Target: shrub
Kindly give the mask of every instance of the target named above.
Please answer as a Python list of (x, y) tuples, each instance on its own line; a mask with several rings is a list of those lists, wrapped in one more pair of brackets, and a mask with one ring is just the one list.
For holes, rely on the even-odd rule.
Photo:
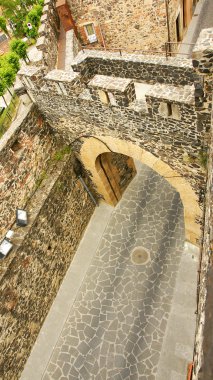
[(10, 46), (11, 50), (19, 56), (19, 58), (26, 60), (27, 56), (27, 47), (28, 47), (27, 43), (20, 39), (13, 39), (12, 41), (11, 39)]
[(17, 73), (20, 68), (19, 57), (16, 53), (12, 52), (10, 52), (6, 54), (5, 57), (6, 62), (12, 67), (13, 67), (14, 71)]
[(6, 86), (8, 88), (12, 86), (15, 80), (16, 76), (16, 71), (10, 66), (6, 65), (0, 68), (0, 79), (4, 81)]

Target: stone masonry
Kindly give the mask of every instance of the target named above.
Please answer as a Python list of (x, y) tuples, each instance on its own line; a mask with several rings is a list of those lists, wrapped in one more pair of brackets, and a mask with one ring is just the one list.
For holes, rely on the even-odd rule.
[[(31, 67), (29, 71), (26, 67), (20, 70), (19, 75), (26, 88), (37, 104), (42, 114), (57, 134), (70, 144), (78, 142), (83, 137), (94, 136), (98, 138), (102, 136), (109, 136), (134, 143), (169, 165), (174, 171), (188, 182), (202, 204), (202, 196), (205, 183), (205, 158), (207, 150), (210, 125), (210, 117), (207, 113), (204, 120), (203, 111), (198, 105), (196, 99), (196, 89), (197, 83), (205, 83), (208, 79), (205, 72), (200, 73), (199, 69), (194, 68), (190, 60), (186, 59), (136, 55), (82, 50), (71, 63), (70, 69), (66, 64), (66, 69), (49, 71), (47, 62), (36, 68)], [(149, 84), (149, 88), (144, 94), (144, 98), (139, 101), (136, 96), (136, 84), (142, 86)], [(201, 214), (197, 213), (193, 218), (199, 224)], [(202, 92), (208, 94), (205, 85)], [(209, 38), (209, 47), (211, 50), (211, 38)], [(77, 153), (81, 153), (78, 146)], [(49, 0), (46, 6), (50, 7)], [(75, 40), (74, 33), (71, 37)]]
[[(15, 232), (12, 239), (13, 249), (5, 259), (0, 261), (1, 294), (0, 299), (0, 324), (1, 328), (0, 349), (1, 353), (0, 364), (0, 378), (6, 380), (17, 380), (20, 375), (45, 318), (68, 268), (71, 262), (84, 230), (94, 210), (94, 205), (74, 172), (76, 163), (73, 153), (69, 154), (70, 149), (56, 150), (46, 169), (41, 175), (36, 190), (25, 206), (29, 221), (27, 227), (17, 227), (14, 222), (10, 227)], [(13, 213), (13, 219), (15, 215), (15, 209), (11, 199), (9, 199)], [(88, 186), (88, 181), (82, 172), (82, 175)], [(42, 162), (42, 155), (36, 157)], [(31, 164), (35, 158), (31, 154)]]
[[(172, 0), (168, 2), (168, 14), (167, 16), (166, 2), (163, 0), (143, 0), (139, 2), (138, 0), (120, 0), (116, 1), (110, 0), (99, 0), (95, 1), (85, 0), (82, 2), (75, 0), (67, 0), (73, 18), (80, 38), (83, 44), (88, 44), (90, 41), (87, 32), (86, 25), (92, 24), (97, 43), (108, 48), (130, 50), (140, 50), (161, 51), (167, 41), (177, 42), (178, 38), (182, 39), (192, 17), (192, 0), (184, 0), (184, 2), (179, 0)], [(173, 48), (170, 50), (177, 50), (177, 47)]]
[[(1, 187), (5, 201), (1, 207), (2, 218), (1, 233), (3, 238), (8, 227), (15, 230), (14, 249), (1, 265), (1, 311), (2, 329), (1, 352), (5, 352), (0, 361), (0, 375), (6, 380), (18, 379), (28, 355), (75, 251), (84, 229), (93, 211), (94, 207), (77, 178), (74, 168), (76, 164), (74, 156), (69, 154), (71, 147), (81, 160), (84, 141), (92, 137), (107, 148), (107, 143), (101, 140), (112, 138), (121, 143), (126, 142), (144, 150), (147, 154), (159, 160), (175, 171), (180, 182), (184, 180), (190, 185), (196, 200), (202, 207), (205, 184), (205, 164), (209, 142), (213, 47), (212, 42), (212, 30), (203, 31), (194, 52), (193, 62), (185, 59), (113, 53), (82, 50), (65, 70), (57, 70), (57, 39), (59, 28), (59, 20), (55, 12), (54, 1), (47, 0), (45, 4), (37, 47), (40, 52), (35, 61), (29, 66), (22, 67), (19, 74), (25, 88), (34, 103), (21, 120), (15, 122), (1, 141), (0, 162), (3, 168), (1, 180)], [(30, 218), (28, 227), (24, 229), (14, 226), (14, 211), (17, 206), (27, 208)], [(84, 161), (85, 169), (82, 173), (87, 184), (92, 190), (97, 185), (90, 180), (92, 176)], [(142, 99), (136, 99), (136, 84), (152, 86), (146, 90)], [(192, 223), (202, 224), (201, 213), (193, 216)], [(199, 232), (193, 243), (199, 244)], [(155, 6), (156, 1), (145, 2)], [(50, 32), (52, 39), (46, 39)], [(67, 149), (61, 151), (61, 145)], [(75, 39), (74, 33), (69, 36)], [(98, 158), (94, 155), (94, 161)]]
[[(52, 72), (43, 78), (43, 88), (34, 81), (35, 90), (29, 89), (33, 95), (41, 111), (49, 121), (50, 125), (62, 135), (64, 139), (70, 142), (83, 135), (110, 135), (141, 144), (145, 149), (158, 156), (183, 176), (187, 176), (195, 191), (199, 193), (204, 179), (202, 166), (199, 162), (199, 155), (206, 149), (204, 135), (209, 129), (209, 122), (202, 129), (197, 121), (198, 117), (194, 102), (193, 79), (195, 75), (190, 61), (171, 58), (167, 61), (163, 58), (144, 58), (133, 55), (120, 57), (116, 54), (88, 52), (79, 54), (71, 67), (80, 74), (77, 87), (75, 74), (71, 74), (70, 80), (57, 71), (57, 76), (53, 78)], [(154, 86), (152, 91), (146, 94), (147, 110), (141, 109), (135, 99), (131, 98), (131, 105), (105, 105), (98, 96), (94, 96), (94, 89), (90, 91), (96, 75), (113, 76), (116, 84), (115, 75), (119, 72), (119, 78), (129, 78), (138, 82), (153, 83), (158, 72), (159, 80), (164, 81), (164, 87), (161, 87), (162, 97), (159, 97), (159, 88)], [(172, 115), (165, 115), (160, 106), (161, 102), (176, 105), (176, 112)], [(30, 72), (20, 71), (20, 77), (26, 76), (32, 78)], [(107, 90), (103, 84), (102, 91)], [(189, 173), (193, 168), (193, 176)], [(60, 94), (57, 87), (61, 87)], [(107, 91), (112, 92), (110, 87)], [(181, 83), (186, 86), (181, 87)], [(163, 94), (167, 93), (166, 98)]]
[(48, 161), (56, 149), (57, 144), (51, 129), (43, 119), (36, 106), (31, 104), (13, 124), (9, 130), (5, 133), (0, 142), (0, 166), (1, 170), (0, 191), (0, 196), (4, 201), (0, 203), (0, 211), (1, 215), (0, 228), (0, 240), (8, 229), (13, 224), (16, 207), (23, 208), (35, 190), (41, 174), (45, 169)]

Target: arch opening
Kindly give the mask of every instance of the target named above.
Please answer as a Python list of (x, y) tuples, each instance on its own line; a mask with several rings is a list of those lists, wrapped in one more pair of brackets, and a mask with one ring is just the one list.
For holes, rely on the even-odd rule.
[(136, 170), (134, 162), (132, 158), (123, 154), (119, 153), (109, 152), (105, 152), (99, 155), (98, 155), (95, 162), (95, 166), (98, 173), (105, 188), (108, 192), (108, 196), (109, 196), (111, 200), (111, 204), (115, 206), (119, 201), (121, 199), (122, 195), (136, 174)]
[(131, 142), (108, 136), (103, 136), (98, 139), (92, 137), (88, 138), (82, 138), (83, 143), (81, 148), (79, 157), (85, 167), (90, 173), (91, 179), (95, 185), (98, 192), (107, 203), (114, 206), (117, 204), (118, 200), (113, 196), (108, 183), (104, 178), (100, 165), (99, 156), (105, 153), (116, 153), (127, 156), (133, 160), (137, 160), (150, 167), (159, 174), (174, 187), (179, 194), (184, 208), (184, 214), (185, 232), (186, 240), (198, 246), (201, 233), (200, 226), (198, 220), (202, 217), (202, 212), (199, 206), (197, 195), (185, 178), (181, 177), (179, 173), (173, 169), (159, 158), (137, 145)]

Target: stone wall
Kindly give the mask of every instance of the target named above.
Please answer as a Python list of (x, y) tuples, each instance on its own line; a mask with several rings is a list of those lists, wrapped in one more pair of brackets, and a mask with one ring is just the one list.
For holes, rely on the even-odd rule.
[[(126, 50), (154, 50), (158, 51), (164, 49), (164, 43), (168, 41), (167, 21), (165, 0), (144, 0), (140, 1), (136, 0), (119, 0), (115, 1), (111, 0), (99, 0), (95, 1), (85, 0), (79, 3), (79, 0), (67, 0), (71, 10), (72, 16), (76, 23), (77, 29), (84, 45), (89, 43), (85, 27), (86, 24), (93, 24), (95, 33), (99, 44), (108, 48), (120, 48)], [(181, 0), (173, 0), (169, 2), (168, 11), (171, 41), (177, 41), (176, 30), (176, 18), (180, 12), (181, 35), (183, 36), (183, 8)], [(187, 12), (193, 0), (188, 0), (186, 10)]]
[[(27, 358), (50, 307), (56, 295), (62, 280), (71, 262), (84, 230), (94, 210), (94, 205), (75, 174), (75, 157), (68, 154), (68, 148), (56, 152), (45, 173), (43, 180), (33, 197), (28, 202), (26, 208), (30, 222), (27, 227), (11, 226), (15, 233), (12, 241), (14, 248), (6, 258), (0, 261), (0, 274), (1, 284), (0, 307), (1, 330), (0, 349), (1, 354), (0, 361), (0, 378), (7, 380), (17, 380), (20, 376)], [(88, 186), (88, 179), (82, 174)]]
[(38, 37), (36, 47), (41, 53), (41, 63), (49, 69), (47, 70), (51, 70), (56, 67), (58, 52), (58, 40), (60, 25), (59, 18), (55, 9), (55, 0), (46, 0), (43, 9), (43, 13), (41, 17), (41, 25), (38, 31)]
[(22, 109), (21, 115), (14, 121), (9, 129), (4, 135), (0, 141), (0, 167), (1, 171), (0, 178), (0, 196), (2, 201), (0, 203), (0, 212), (1, 216), (0, 225), (0, 241), (4, 234), (14, 221), (15, 217), (16, 207), (23, 208), (33, 193), (42, 174), (46, 167), (48, 161), (55, 150), (57, 144), (51, 129), (43, 119), (35, 104), (30, 104), (26, 109)]
[[(148, 109), (140, 108), (137, 101), (130, 103), (128, 107), (116, 105), (103, 104), (100, 99), (89, 92), (90, 86), (85, 90), (87, 82), (80, 72), (79, 82), (81, 86), (81, 93), (77, 94), (75, 90), (76, 82), (71, 81), (63, 76), (59, 79), (55, 78), (55, 82), (62, 81), (66, 92), (59, 94), (55, 88), (54, 75), (51, 79), (52, 86), (46, 92), (46, 87), (42, 90), (36, 90), (36, 81), (35, 88), (32, 92), (41, 111), (54, 129), (70, 142), (82, 135), (109, 135), (134, 142), (166, 162), (183, 176), (187, 177), (195, 191), (199, 193), (204, 183), (204, 172), (200, 158), (206, 143), (203, 136), (210, 129), (207, 122), (203, 127), (197, 124), (197, 113), (194, 102), (194, 91), (192, 86), (171, 86), (170, 83), (183, 82), (191, 85), (193, 78), (193, 70), (189, 63), (183, 60), (181, 68), (177, 67), (176, 59), (171, 58), (168, 63), (161, 58), (162, 63), (153, 65), (153, 69), (169, 85), (160, 89), (163, 95), (159, 98), (159, 91), (158, 87), (146, 95)], [(97, 67), (93, 57), (94, 72), (88, 63), (87, 57), (83, 60), (81, 52), (74, 66), (76, 70), (90, 71), (88, 76), (92, 77), (98, 72), (103, 74), (105, 67), (109, 68), (108, 74), (115, 75), (118, 71), (121, 77), (144, 79), (141, 69), (140, 57), (130, 56), (126, 58), (115, 59), (113, 54), (111, 61), (108, 52), (106, 58), (97, 58)], [(168, 116), (161, 112), (160, 104), (164, 99), (177, 106), (174, 115)], [(157, 82), (157, 76), (153, 72), (148, 74), (150, 82)], [(148, 72), (150, 61), (143, 57), (142, 64)], [(44, 79), (49, 87), (51, 72)], [(111, 77), (114, 81), (116, 87), (116, 78)], [(135, 70), (131, 67), (135, 64)], [(123, 67), (123, 72), (119, 65)], [(165, 74), (169, 72), (170, 76)]]
[(192, 85), (198, 76), (195, 73), (191, 61), (187, 59), (177, 58), (168, 58), (168, 61), (165, 57), (149, 56), (133, 54), (121, 54), (117, 53), (101, 52), (85, 50), (79, 53), (72, 65), (73, 70), (79, 72), (86, 81), (96, 74), (117, 77), (128, 78), (149, 83), (164, 83), (177, 86)]
[[(193, 380), (202, 380), (211, 379), (213, 376), (212, 353), (213, 326), (212, 311), (212, 299), (213, 267), (212, 255), (213, 253), (213, 169), (213, 113), (212, 117), (208, 155), (208, 172), (206, 189), (205, 204), (204, 227), (200, 273), (198, 292), (198, 310), (197, 327), (195, 343), (194, 362)], [(200, 110), (201, 117), (204, 124), (212, 109), (213, 79), (213, 67), (212, 63), (213, 55), (213, 48), (209, 43), (209, 39), (213, 44), (213, 33), (212, 29), (202, 30), (202, 32), (193, 51), (193, 64), (197, 71), (201, 72), (203, 84), (203, 92), (198, 83), (195, 89), (197, 106)]]
[(199, 302), (198, 307), (197, 329), (196, 333), (194, 357), (194, 367), (192, 380), (202, 380), (211, 379), (213, 375), (212, 354), (213, 323), (212, 314), (212, 306), (213, 262), (212, 258), (213, 250), (213, 113), (212, 115), (211, 142), (208, 159), (208, 178), (206, 187), (205, 208), (204, 229), (201, 260), (200, 275), (198, 290)]
[[(210, 124), (210, 118), (207, 111), (203, 119), (203, 110), (198, 104), (196, 98), (196, 84), (200, 83), (202, 92), (207, 94), (206, 89), (209, 78), (206, 78), (206, 72), (200, 73), (199, 69), (194, 68), (191, 61), (186, 59), (124, 54), (82, 50), (71, 64), (74, 72), (52, 71), (42, 77), (31, 69), (27, 74), (26, 68), (20, 72), (22, 79), (30, 80), (33, 85), (28, 87), (41, 112), (57, 134), (62, 137), (68, 143), (74, 144), (83, 137), (110, 138), (131, 143), (139, 147), (169, 166), (180, 178), (184, 179), (194, 192), (194, 197), (198, 199), (202, 205), (205, 181), (205, 159), (208, 143)], [(203, 42), (205, 49), (201, 43), (201, 50), (212, 49), (212, 41), (209, 37), (207, 44)], [(193, 216), (193, 223), (201, 224), (200, 213)], [(137, 98), (136, 88), (142, 85), (142, 97)], [(121, 98), (126, 100), (121, 102)], [(197, 231), (194, 235), (198, 236)]]

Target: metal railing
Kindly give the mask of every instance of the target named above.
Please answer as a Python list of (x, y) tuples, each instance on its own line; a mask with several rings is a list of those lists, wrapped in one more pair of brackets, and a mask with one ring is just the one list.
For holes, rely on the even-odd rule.
[(104, 47), (100, 47), (98, 46), (94, 47), (90, 45), (81, 45), (81, 47), (82, 51), (87, 50), (95, 50), (100, 51), (117, 52), (121, 56), (125, 54), (134, 54), (153, 55), (159, 55), (163, 56), (167, 59), (172, 56), (177, 54), (179, 55), (188, 56), (188, 53), (184, 53), (180, 52), (177, 50), (171, 50), (171, 46), (174, 45), (178, 46), (181, 45), (190, 45), (194, 47), (195, 43), (188, 43), (170, 42), (166, 42), (161, 50), (150, 50), (132, 49), (112, 48)]
[(171, 48), (172, 45), (179, 46), (180, 46), (180, 47), (184, 45), (191, 46), (195, 46), (195, 43), (191, 43), (175, 42), (166, 42), (165, 45), (165, 50), (166, 58), (167, 58), (173, 54), (183, 55), (187, 55), (188, 57), (189, 53), (185, 53), (177, 51), (172, 51)]

